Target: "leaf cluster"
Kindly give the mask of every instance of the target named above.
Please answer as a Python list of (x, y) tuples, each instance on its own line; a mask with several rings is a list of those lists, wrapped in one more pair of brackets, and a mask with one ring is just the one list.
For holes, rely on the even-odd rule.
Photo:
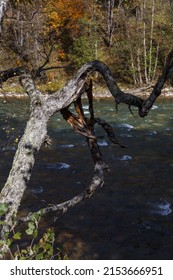
[[(41, 212), (39, 213), (33, 213), (30, 220), (27, 225), (27, 229), (23, 232), (17, 231), (16, 233), (14, 229), (12, 233), (5, 233), (5, 240), (0, 240), (0, 246), (3, 246), (4, 242), (9, 248), (8, 252), (10, 256), (10, 259), (21, 260), (38, 260), (67, 259), (67, 255), (63, 255), (61, 248), (55, 246), (55, 234), (53, 229), (49, 228), (39, 237), (39, 224), (41, 217)], [(21, 241), (25, 234), (30, 240), (30, 244), (24, 248), (20, 248), (19, 241)], [(0, 213), (5, 214), (7, 210), (6, 205), (0, 205)], [(5, 222), (0, 222), (3, 223)]]

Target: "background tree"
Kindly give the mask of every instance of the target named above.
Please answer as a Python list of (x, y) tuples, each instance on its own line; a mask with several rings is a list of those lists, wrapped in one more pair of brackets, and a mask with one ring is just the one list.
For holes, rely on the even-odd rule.
[[(7, 12), (4, 19), (3, 32), (1, 38), (3, 53), (1, 56), (1, 66), (5, 67), (7, 63), (12, 67), (14, 62), (19, 65), (24, 63), (30, 65), (31, 68), (41, 66), (46, 62), (51, 67), (60, 64), (74, 66), (65, 70), (64, 76), (68, 79), (74, 69), (87, 61), (93, 59), (101, 59), (102, 61), (109, 62), (116, 77), (121, 82), (134, 84), (137, 86), (153, 83), (160, 72), (166, 57), (172, 45), (172, 5), (170, 1), (152, 0), (146, 0), (140, 1), (136, 0), (126, 1), (85, 0), (67, 1), (49, 1), (41, 0), (37, 1), (13, 0), (9, 0)], [(52, 78), (56, 77), (57, 73), (52, 71)], [(13, 60), (8, 60), (9, 54), (13, 56)], [(118, 72), (115, 66), (116, 64), (120, 65)]]
[(1, 30), (2, 22), (5, 12), (7, 8), (7, 5), (9, 1), (7, 0), (2, 0), (0, 3), (0, 32), (1, 34)]

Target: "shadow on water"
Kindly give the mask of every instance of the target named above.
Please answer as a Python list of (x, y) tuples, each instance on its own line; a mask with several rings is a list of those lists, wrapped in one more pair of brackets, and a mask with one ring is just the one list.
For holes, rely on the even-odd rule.
[[(127, 110), (125, 106), (120, 107), (120, 112), (116, 115), (111, 101), (97, 101), (95, 105), (98, 116), (102, 116), (112, 124), (116, 134), (123, 144), (128, 144), (128, 149), (122, 149), (110, 143), (106, 137), (99, 140), (104, 159), (109, 164), (110, 172), (105, 173), (105, 185), (97, 191), (94, 196), (78, 205), (56, 220), (56, 216), (49, 216), (44, 220), (43, 228), (50, 224), (54, 225), (57, 236), (57, 242), (61, 242), (67, 252), (69, 259), (173, 259), (173, 226), (172, 221), (173, 215), (172, 211), (173, 207), (173, 151), (172, 146), (173, 126), (172, 101), (163, 101), (156, 104), (147, 119), (134, 118)], [(89, 183), (93, 174), (93, 164), (85, 140), (73, 132), (61, 119), (57, 113), (51, 120), (49, 124), (49, 134), (53, 141), (53, 145), (48, 149), (42, 148), (38, 156), (30, 184), (25, 194), (20, 211), (24, 214), (36, 210), (49, 204), (62, 202), (81, 192)], [(0, 178), (2, 187), (8, 174), (16, 148), (14, 142), (17, 137), (17, 132), (27, 118), (27, 109), (23, 110), (23, 101), (18, 102), (12, 109), (0, 101), (1, 111), (0, 145), (1, 149), (0, 166)], [(98, 135), (105, 134), (98, 128)], [(84, 109), (87, 115), (88, 111), (87, 104)]]

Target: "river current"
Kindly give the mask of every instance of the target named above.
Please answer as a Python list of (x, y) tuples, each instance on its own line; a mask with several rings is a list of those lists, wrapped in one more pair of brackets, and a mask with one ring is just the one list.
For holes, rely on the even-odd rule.
[[(104, 119), (111, 124), (118, 139), (128, 147), (124, 149), (111, 143), (103, 131), (98, 127), (97, 132), (100, 148), (104, 159), (109, 166), (110, 171), (105, 173), (105, 183), (103, 187), (98, 189), (95, 194), (72, 209), (56, 220), (56, 215), (49, 217), (49, 221), (43, 223), (43, 229), (47, 227), (50, 220), (55, 229), (58, 243), (62, 244), (70, 259), (173, 259), (173, 121), (173, 99), (160, 99), (153, 107), (148, 116), (142, 120), (138, 115), (137, 109), (133, 108), (134, 117), (125, 105), (120, 105), (117, 115), (115, 111), (115, 105), (112, 100), (105, 100), (95, 101), (95, 112), (96, 116)], [(60, 114), (56, 114), (49, 122), (48, 133), (52, 140), (52, 146), (48, 148), (43, 147), (37, 157), (31, 180), (20, 208), (20, 214), (24, 215), (41, 207), (62, 202), (81, 192), (90, 183), (93, 173), (93, 163), (85, 139), (73, 132), (72, 128), (65, 123)], [(18, 141), (24, 130), (29, 112), (29, 106), (27, 100), (0, 100), (0, 187), (2, 188), (7, 178), (17, 146)], [(89, 114), (87, 102), (84, 107), (85, 116)]]

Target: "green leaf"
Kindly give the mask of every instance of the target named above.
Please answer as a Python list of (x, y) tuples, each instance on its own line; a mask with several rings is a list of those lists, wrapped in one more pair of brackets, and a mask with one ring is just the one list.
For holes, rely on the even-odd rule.
[(36, 260), (43, 260), (44, 256), (43, 253), (39, 253), (41, 254), (36, 255)]
[(29, 222), (28, 224), (28, 228), (34, 230), (35, 228), (35, 223), (33, 222)]
[(22, 233), (18, 232), (13, 235), (13, 239), (18, 240), (22, 239), (21, 238)]
[(25, 231), (27, 235), (32, 235), (34, 231), (35, 230), (29, 228)]
[(12, 239), (8, 239), (7, 242), (8, 247), (10, 247), (10, 246), (12, 243)]
[(63, 260), (68, 260), (68, 256), (66, 255), (64, 255)]
[(6, 214), (6, 213), (8, 210), (8, 205), (5, 203), (0, 203), (0, 214), (1, 216)]
[(0, 246), (4, 244), (4, 241), (2, 240), (0, 240)]
[(38, 230), (35, 230), (33, 234), (33, 236), (35, 239), (38, 235)]
[(24, 255), (25, 253), (25, 255), (29, 253), (28, 252), (26, 249), (22, 249), (21, 251), (21, 255), (22, 253)]
[(31, 217), (31, 221), (38, 221), (40, 217), (40, 213), (35, 212), (33, 213), (32, 213)]

